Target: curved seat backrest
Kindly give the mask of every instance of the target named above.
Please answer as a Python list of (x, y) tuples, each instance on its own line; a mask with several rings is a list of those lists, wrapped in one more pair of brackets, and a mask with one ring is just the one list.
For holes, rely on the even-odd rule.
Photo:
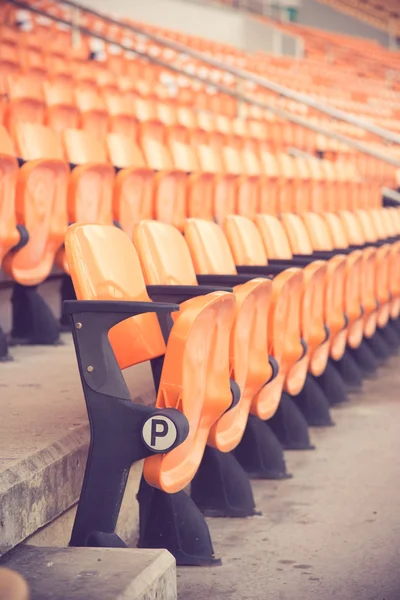
[(171, 225), (155, 221), (145, 220), (136, 226), (133, 233), (133, 242), (138, 253), (145, 280), (150, 285), (197, 285), (196, 275), (187, 245), (183, 236), (176, 228)]
[(301, 218), (297, 215), (290, 213), (285, 213), (281, 215), (281, 222), (287, 234), (293, 254), (301, 254), (308, 255), (312, 254), (313, 250), (312, 244), (307, 230)]
[(282, 259), (291, 260), (293, 257), (287, 235), (279, 219), (274, 216), (262, 214), (256, 216), (255, 223), (261, 235), (268, 259)]
[(236, 275), (237, 272), (231, 250), (227, 240), (221, 228), (214, 222), (198, 219), (188, 219), (185, 224), (184, 233), (190, 252), (195, 270), (196, 274), (229, 274)]
[(27, 244), (6, 257), (3, 267), (15, 280), (24, 285), (35, 285), (45, 280), (51, 271), (56, 253), (62, 244), (67, 224), (66, 202), (69, 170), (63, 159), (62, 147), (55, 133), (43, 125), (19, 122), (15, 126), (18, 155), (28, 161), (20, 168), (16, 196), (16, 211), (17, 223), (25, 227), (30, 235)]
[(268, 262), (267, 257), (259, 231), (253, 221), (245, 217), (236, 215), (231, 215), (226, 218), (223, 228), (232, 252), (236, 265), (260, 266), (267, 265)]
[(78, 129), (65, 129), (63, 133), (63, 141), (67, 158), (72, 164), (99, 163), (108, 163), (106, 149), (104, 142), (86, 131)]
[[(98, 225), (76, 225), (69, 228), (65, 242), (68, 264), (77, 299), (94, 300), (125, 300), (149, 302), (138, 256), (128, 236), (115, 227)], [(156, 315), (153, 312), (129, 318), (111, 329), (110, 334), (110, 341), (119, 364), (122, 369), (164, 354), (165, 345)]]
[(131, 137), (118, 133), (108, 133), (106, 140), (108, 155), (111, 163), (115, 166), (119, 168), (133, 167), (136, 168), (145, 168), (146, 164), (141, 151), (139, 147)]

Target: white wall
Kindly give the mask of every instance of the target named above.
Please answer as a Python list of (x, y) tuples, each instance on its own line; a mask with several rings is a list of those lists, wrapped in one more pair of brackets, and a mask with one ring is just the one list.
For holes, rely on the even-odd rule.
[(286, 53), (297, 55), (302, 51), (302, 45), (298, 38), (292, 38), (289, 44), (282, 41), (284, 36), (273, 27), (260, 22), (249, 15), (236, 10), (181, 0), (116, 0), (112, 2), (108, 0), (82, 0), (82, 4), (100, 12), (111, 13), (117, 17), (124, 16), (155, 25), (224, 43), (249, 51), (281, 52), (283, 47)]
[(386, 33), (375, 28), (351, 16), (333, 9), (326, 5), (322, 4), (315, 0), (302, 0), (298, 12), (298, 21), (300, 24), (307, 25), (328, 31), (341, 33), (347, 35), (366, 38), (376, 40), (385, 46), (389, 46), (389, 37)]

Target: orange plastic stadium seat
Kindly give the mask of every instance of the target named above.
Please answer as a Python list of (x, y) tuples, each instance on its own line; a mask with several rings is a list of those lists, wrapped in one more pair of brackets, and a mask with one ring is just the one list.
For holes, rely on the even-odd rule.
[[(299, 364), (295, 366), (296, 371), (300, 372), (298, 376), (299, 382), (303, 383), (308, 369), (315, 375), (320, 375), (325, 369), (329, 355), (329, 333), (326, 328), (324, 304), (325, 292), (326, 264), (322, 261), (315, 261), (303, 267), (303, 287), (301, 300), (299, 304), (299, 317), (300, 335), (307, 345), (307, 351), (302, 360), (302, 371)], [(252, 267), (268, 267), (268, 260), (260, 234), (254, 222), (240, 216), (231, 215), (225, 222), (224, 228), (236, 264), (241, 272), (251, 272)], [(287, 267), (283, 264), (282, 271)]]
[(15, 199), (18, 174), (18, 163), (15, 157), (15, 151), (13, 147), (12, 141), (4, 126), (0, 125), (0, 226), (0, 267), (5, 255), (18, 243), (20, 238), (17, 226), (15, 208)]
[[(11, 75), (18, 72), (20, 67), (19, 63), (18, 48), (17, 44), (10, 43), (6, 40), (1, 39), (0, 46), (0, 63), (1, 73), (5, 75)], [(3, 33), (3, 30), (0, 32)]]
[[(279, 397), (272, 400), (267, 385), (276, 374), (270, 363), (268, 352), (268, 331), (269, 309), (272, 293), (272, 283), (266, 279), (255, 279), (233, 288), (236, 300), (236, 315), (231, 335), (230, 352), (230, 369), (231, 377), (239, 386), (241, 393), (238, 403), (220, 419), (210, 432), (208, 444), (226, 453), (236, 447), (241, 440), (247, 423), (249, 412), (263, 419), (270, 418), (276, 409)], [(210, 292), (213, 288), (198, 285), (189, 250), (181, 233), (174, 227), (154, 221), (143, 221), (135, 228), (133, 240), (138, 253), (150, 295), (158, 300), (169, 298), (179, 303), (191, 295), (200, 296)]]
[[(312, 239), (314, 248), (322, 249), (321, 244), (324, 237), (340, 235), (344, 240), (344, 245), (337, 246), (337, 243), (342, 244), (342, 239), (337, 240), (330, 248), (361, 247), (361, 287), (362, 303), (364, 314), (364, 336), (371, 337), (374, 333), (378, 323), (382, 328), (388, 321), (390, 310), (390, 289), (389, 276), (391, 247), (386, 243), (379, 248), (372, 247), (380, 239), (385, 239), (385, 228), (380, 233), (378, 227), (382, 223), (381, 216), (382, 210), (375, 214), (375, 209), (369, 209), (367, 204), (365, 209), (357, 208), (362, 205), (362, 201), (355, 198), (351, 180), (347, 176), (344, 180), (337, 176), (336, 185), (332, 186), (332, 181), (335, 176), (335, 168), (327, 161), (310, 161), (309, 165), (314, 178), (318, 183), (319, 193), (312, 198), (311, 209), (315, 213), (304, 213), (303, 218)], [(328, 195), (330, 186), (338, 196)], [(341, 167), (336, 174), (344, 172)], [(371, 247), (363, 248), (370, 242)]]
[[(272, 279), (272, 297), (270, 309), (268, 336), (268, 346), (269, 354), (275, 358), (279, 365), (279, 374), (269, 385), (268, 391), (271, 395), (272, 406), (278, 406), (273, 402), (278, 402), (284, 385), (288, 388), (289, 393), (297, 393), (302, 389), (307, 369), (301, 368), (300, 373), (296, 373), (296, 366), (303, 362), (304, 356), (304, 349), (300, 337), (300, 305), (303, 283), (303, 275), (300, 269), (295, 268), (286, 270)], [(197, 276), (215, 277), (220, 276), (237, 276), (238, 274), (229, 244), (221, 228), (215, 223), (198, 219), (189, 219), (185, 226), (185, 235)], [(285, 336), (280, 335), (283, 325), (285, 329)], [(249, 274), (248, 280), (253, 279), (257, 275)]]
[(113, 213), (116, 220), (131, 239), (134, 226), (143, 219), (151, 219), (154, 215), (153, 195), (154, 191), (154, 179), (155, 175), (153, 169), (147, 167), (141, 150), (132, 137), (116, 133), (109, 133), (107, 137), (107, 149), (110, 162), (119, 169), (115, 178), (113, 197)]
[(29, 238), (24, 246), (8, 254), (3, 261), (3, 269), (17, 282), (25, 286), (35, 285), (45, 280), (51, 271), (57, 251), (62, 245), (67, 224), (66, 204), (69, 170), (63, 158), (62, 148), (55, 134), (43, 125), (19, 122), (15, 124), (16, 143), (18, 155), (26, 161), (19, 170), (16, 194), (16, 222), (27, 230)]
[[(347, 340), (347, 322), (345, 296), (346, 286), (346, 265), (347, 261), (345, 256), (337, 255), (327, 261), (327, 273), (324, 298), (324, 318), (330, 333), (330, 354), (333, 359), (338, 360), (343, 356)], [(287, 262), (288, 266), (296, 264), (286, 232), (281, 222), (277, 217), (269, 215), (257, 215), (255, 221), (263, 242), (267, 257), (269, 262)], [(310, 249), (309, 240), (306, 239), (306, 248)]]
[(91, 135), (104, 138), (108, 131), (108, 112), (104, 100), (95, 90), (79, 88), (75, 90), (75, 95), (76, 105), (80, 113), (80, 127)]
[(38, 78), (43, 79), (46, 77), (47, 73), (43, 52), (41, 47), (31, 47), (27, 46), (20, 49), (20, 63), (23, 70), (28, 72)]
[(15, 126), (17, 122), (43, 123), (45, 115), (45, 106), (43, 93), (41, 84), (34, 77), (19, 75), (7, 77), (7, 90), (9, 101), (7, 105), (4, 117), (4, 124), (15, 139)]
[[(212, 195), (213, 193), (212, 214), (215, 220), (221, 224), (226, 216), (235, 212), (236, 208), (236, 188), (237, 174), (226, 170), (222, 156), (221, 150), (221, 146), (223, 142), (222, 134), (215, 130), (215, 123), (214, 116), (204, 112), (200, 112), (197, 116), (197, 126), (190, 130), (190, 142), (196, 153), (199, 166), (202, 172), (214, 174)], [(207, 210), (208, 215), (203, 213), (202, 217), (210, 218), (210, 209)]]
[(79, 125), (79, 112), (76, 106), (72, 86), (65, 83), (45, 81), (43, 86), (46, 105), (46, 124), (60, 135), (65, 128), (77, 128)]
[(166, 142), (172, 158), (175, 168), (187, 174), (187, 186), (186, 199), (187, 213), (189, 217), (196, 217), (200, 218), (213, 219), (214, 212), (213, 201), (213, 191), (215, 183), (215, 174), (212, 163), (205, 172), (200, 168), (199, 161), (194, 148), (189, 142), (186, 128), (174, 124), (168, 127), (166, 133)]
[[(235, 297), (228, 292), (216, 292), (187, 300), (181, 304), (166, 344), (156, 315), (157, 310), (176, 310), (174, 304), (152, 304), (147, 293), (138, 258), (134, 247), (126, 234), (114, 227), (76, 224), (68, 230), (65, 243), (69, 266), (76, 294), (78, 300), (126, 303), (125, 320), (114, 318), (115, 325), (108, 335), (117, 363), (110, 359), (106, 368), (115, 371), (118, 363), (120, 369), (165, 356), (157, 392), (156, 409), (174, 408), (185, 415), (189, 423), (189, 432), (184, 442), (169, 452), (152, 455), (145, 459), (144, 476), (149, 484), (170, 493), (175, 493), (188, 485), (198, 469), (212, 427), (231, 406), (232, 400), (229, 378), (229, 340), (235, 312)], [(117, 396), (121, 393), (122, 376), (118, 375), (119, 388), (108, 392)], [(123, 401), (131, 401), (127, 387), (123, 384)], [(112, 439), (102, 443), (112, 448), (114, 443)], [(97, 450), (97, 440), (92, 438), (93, 451)], [(140, 312), (135, 312), (135, 304), (140, 303)], [(113, 309), (110, 305), (107, 310), (111, 313)]]
[(138, 132), (138, 121), (131, 102), (124, 96), (118, 93), (108, 91), (102, 93), (105, 101), (109, 116), (109, 130), (114, 133), (122, 134), (135, 140)]
[(299, 215), (286, 213), (281, 215), (281, 222), (287, 234), (293, 254), (302, 256), (315, 258), (315, 251), (323, 256), (327, 253), (334, 253), (336, 247), (337, 252), (343, 251), (346, 255), (345, 294), (345, 310), (348, 321), (347, 340), (351, 348), (356, 348), (360, 345), (363, 334), (363, 313), (361, 303), (362, 255), (361, 251), (355, 251), (348, 254), (348, 243), (342, 229), (340, 221), (336, 215), (326, 215), (327, 223), (315, 213), (305, 213), (302, 220)]
[(186, 172), (175, 168), (173, 162), (171, 154), (165, 144), (165, 126), (158, 116), (154, 104), (142, 99), (136, 99), (136, 114), (140, 122), (139, 135), (140, 145), (147, 164), (151, 168), (156, 172), (154, 180), (154, 209), (156, 219), (174, 225), (182, 231), (186, 215), (186, 198), (187, 176)]
[(87, 223), (112, 224), (113, 220), (112, 203), (113, 189), (115, 174), (113, 166), (108, 163), (105, 143), (100, 143), (98, 137), (90, 135), (87, 131), (75, 129), (66, 129), (63, 133), (64, 148), (68, 161), (76, 166), (71, 171), (68, 195), (68, 218), (70, 223), (80, 222)]
[(228, 117), (221, 115), (217, 115), (215, 119), (215, 127), (217, 134), (213, 138), (217, 151), (221, 153), (225, 170), (230, 173), (236, 176), (235, 187), (235, 208), (234, 212), (253, 219), (259, 208), (259, 196), (260, 174), (258, 167), (253, 161), (244, 161), (241, 151), (233, 141), (233, 132), (231, 122)]

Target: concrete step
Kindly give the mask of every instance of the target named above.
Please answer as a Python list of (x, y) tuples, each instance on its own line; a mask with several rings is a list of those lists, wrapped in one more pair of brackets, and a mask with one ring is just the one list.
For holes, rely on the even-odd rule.
[(165, 550), (84, 548), (42, 548), (26, 545), (15, 549), (2, 558), (0, 565), (14, 570), (25, 578), (30, 589), (30, 600), (173, 600), (177, 599), (175, 561), (171, 554)]
[[(63, 335), (63, 345), (55, 347), (12, 347), (13, 362), (0, 363), (0, 556), (28, 538), (33, 545), (58, 546), (68, 545), (74, 516), (74, 506), (79, 496), (87, 455), (89, 432), (87, 417), (71, 336)], [(138, 531), (138, 508), (136, 496), (143, 466), (138, 462), (131, 472), (117, 529), (120, 536), (130, 545), (135, 545)], [(133, 398), (136, 402), (149, 403), (155, 401), (150, 366), (145, 364), (126, 371), (126, 379)]]

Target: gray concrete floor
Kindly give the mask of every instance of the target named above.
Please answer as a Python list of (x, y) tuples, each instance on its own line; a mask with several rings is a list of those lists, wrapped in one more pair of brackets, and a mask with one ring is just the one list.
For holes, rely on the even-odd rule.
[[(87, 416), (72, 339), (69, 334), (63, 334), (61, 346), (19, 346), (9, 348), (14, 361), (0, 364), (0, 472), (9, 467), (15, 462), (38, 452), (56, 442), (64, 435), (87, 424)], [(125, 370), (124, 374), (133, 399), (137, 402), (152, 404), (155, 396), (152, 387), (151, 371), (148, 363)]]
[(248, 519), (209, 519), (209, 524), (216, 553), (223, 561), (223, 566), (212, 568), (178, 568), (178, 590), (180, 600), (263, 600), (267, 598), (279, 600), (318, 600), (328, 598), (343, 600), (400, 600), (400, 356), (381, 369), (377, 380), (366, 382), (363, 396), (353, 396), (350, 403), (333, 411), (336, 427), (323, 430), (312, 429), (312, 439), (318, 448), (311, 452), (286, 452), (288, 468), (294, 475), (293, 479), (279, 482), (259, 481), (252, 483), (257, 507), (264, 515)]

